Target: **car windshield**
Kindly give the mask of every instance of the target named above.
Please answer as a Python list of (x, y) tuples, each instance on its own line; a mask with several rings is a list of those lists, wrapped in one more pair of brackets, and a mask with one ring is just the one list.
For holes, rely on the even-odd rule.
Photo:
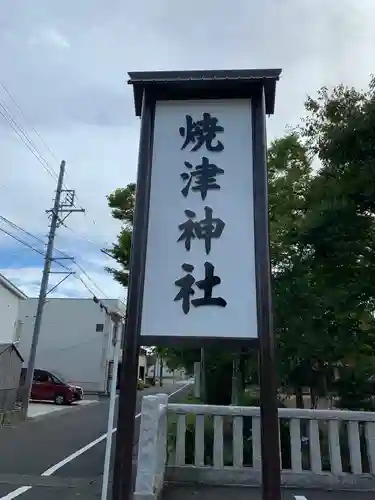
[(66, 380), (59, 372), (54, 371), (50, 373), (59, 381), (64, 384), (67, 384), (68, 382)]

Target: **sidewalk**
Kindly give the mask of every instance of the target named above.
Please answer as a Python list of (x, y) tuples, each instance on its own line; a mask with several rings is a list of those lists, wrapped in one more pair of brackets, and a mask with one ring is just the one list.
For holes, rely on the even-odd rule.
[(69, 406), (63, 405), (57, 405), (53, 403), (47, 402), (42, 402), (38, 403), (30, 402), (29, 405), (27, 414), (28, 418), (34, 418), (48, 415), (63, 411), (66, 412), (72, 411), (78, 407), (82, 407), (97, 403), (100, 401), (96, 399), (88, 399), (80, 401)]
[[(225, 487), (215, 486), (174, 486), (170, 485), (165, 487), (162, 496), (162, 500), (257, 500), (261, 500), (261, 493), (259, 488), (229, 486)], [(346, 491), (324, 491), (315, 489), (313, 490), (301, 490), (289, 488), (287, 489), (282, 489), (282, 500), (373, 500), (375, 497), (374, 492)]]

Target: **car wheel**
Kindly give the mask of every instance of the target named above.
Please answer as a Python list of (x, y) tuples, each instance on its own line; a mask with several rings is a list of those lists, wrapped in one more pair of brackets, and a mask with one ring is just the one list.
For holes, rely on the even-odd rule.
[(64, 396), (60, 394), (56, 394), (54, 400), (55, 404), (59, 405), (63, 405), (66, 404), (66, 400)]

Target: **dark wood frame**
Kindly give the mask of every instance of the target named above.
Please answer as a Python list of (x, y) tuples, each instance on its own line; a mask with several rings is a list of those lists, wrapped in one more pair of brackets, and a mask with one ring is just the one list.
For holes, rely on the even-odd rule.
[[(260, 358), (262, 445), (262, 482), (263, 500), (280, 500), (280, 469), (276, 383), (272, 321), (271, 282), (268, 225), (268, 205), (265, 118), (266, 113), (273, 114), (276, 82), (282, 70), (233, 70), (228, 71), (215, 71), (131, 73), (129, 83), (133, 84), (136, 114), (141, 116), (141, 128), (134, 227), (133, 233), (131, 269), (127, 305), (127, 319), (123, 336), (123, 353), (121, 365), (119, 411), (117, 431), (113, 493), (114, 500), (130, 500), (132, 496), (132, 453), (135, 422), (139, 343), (143, 345), (194, 347), (219, 346), (239, 353), (244, 348), (259, 348)], [(230, 98), (250, 98), (252, 106), (253, 166), (254, 226), (258, 335), (257, 339), (221, 338), (144, 337), (140, 337), (147, 240), (155, 110), (156, 100), (208, 99)]]
[(280, 500), (281, 472), (279, 441), (279, 430), (274, 340), (273, 329), (271, 276), (269, 238), (268, 193), (267, 150), (265, 114), (265, 103), (264, 88), (259, 88), (252, 101), (253, 155), (254, 181), (253, 185), (254, 207), (255, 259), (256, 275), (257, 317), (259, 340), (259, 355), (261, 431), (262, 475), (262, 500)]
[(114, 499), (133, 499), (133, 440), (135, 432), (135, 419), (137, 395), (138, 361), (140, 348), (139, 339), (139, 333), (141, 325), (141, 315), (147, 241), (148, 215), (150, 192), (152, 149), (155, 107), (155, 101), (150, 92), (144, 92), (142, 109), (137, 181), (136, 203), (131, 254), (131, 270), (128, 291), (126, 319), (122, 335), (122, 355), (119, 387), (120, 391), (118, 417), (112, 497)]

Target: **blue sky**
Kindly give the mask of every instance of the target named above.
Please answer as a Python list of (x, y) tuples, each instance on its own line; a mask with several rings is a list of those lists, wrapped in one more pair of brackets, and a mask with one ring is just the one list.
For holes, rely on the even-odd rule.
[[(106, 200), (106, 194), (135, 180), (139, 131), (139, 122), (134, 115), (132, 91), (126, 84), (127, 72), (133, 70), (208, 69), (280, 67), (284, 70), (277, 90), (275, 115), (268, 122), (268, 139), (282, 135), (286, 125), (296, 125), (303, 113), (303, 103), (308, 93), (314, 95), (318, 88), (343, 83), (366, 87), (373, 68), (375, 39), (375, 3), (371, 0), (303, 0), (265, 0), (261, 2), (214, 0), (192, 0), (187, 10), (183, 3), (172, 0), (149, 2), (146, 10), (143, 2), (88, 0), (61, 2), (40, 0), (3, 0), (0, 22), (0, 78), (20, 106), (22, 113), (0, 85), (0, 103), (33, 142), (43, 162), (56, 172), (61, 159), (67, 160), (67, 185), (77, 190), (78, 200), (87, 210), (87, 216), (74, 214), (66, 222), (77, 234), (62, 227), (58, 231), (57, 246), (74, 256), (104, 292), (111, 298), (124, 298), (125, 291), (103, 270), (111, 262), (99, 250), (114, 240), (120, 225), (112, 219)], [(0, 182), (0, 214), (43, 239), (47, 229), (46, 209), (51, 207), (55, 183), (0, 114), (1, 177)], [(36, 295), (40, 284), (42, 258), (0, 233), (0, 271), (29, 295)], [(57, 294), (64, 296), (91, 296), (80, 281), (71, 277), (58, 290)], [(0, 228), (11, 230), (6, 224), (0, 222)]]

